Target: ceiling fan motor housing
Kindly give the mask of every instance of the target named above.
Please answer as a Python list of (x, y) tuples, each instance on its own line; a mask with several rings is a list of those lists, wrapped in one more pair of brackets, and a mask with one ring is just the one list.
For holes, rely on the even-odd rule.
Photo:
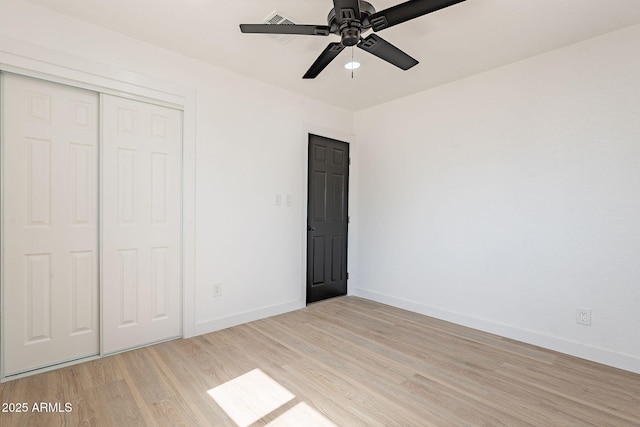
[[(375, 8), (368, 2), (362, 0), (359, 2), (360, 12), (360, 16), (354, 16), (350, 9), (347, 11), (343, 10), (342, 15), (339, 20), (337, 18), (335, 8), (331, 9), (327, 18), (328, 25), (330, 28), (330, 32), (337, 34), (341, 34), (344, 29), (345, 25), (355, 26), (353, 24), (358, 24), (361, 30), (365, 30), (371, 27), (371, 25), (368, 20), (368, 17), (376, 12)], [(342, 25), (338, 24), (342, 22)]]
[(356, 26), (347, 26), (341, 30), (342, 43), (345, 47), (354, 46), (359, 42), (360, 38), (360, 25)]
[(336, 16), (335, 8), (330, 11), (328, 18), (329, 27), (335, 28), (340, 23), (336, 33), (341, 36), (341, 41), (343, 46), (348, 47), (356, 45), (360, 40), (362, 32), (367, 30), (370, 26), (368, 18), (371, 14), (375, 13), (375, 9), (370, 3), (361, 0), (359, 3), (359, 16), (357, 16), (352, 9), (342, 10), (340, 18)]

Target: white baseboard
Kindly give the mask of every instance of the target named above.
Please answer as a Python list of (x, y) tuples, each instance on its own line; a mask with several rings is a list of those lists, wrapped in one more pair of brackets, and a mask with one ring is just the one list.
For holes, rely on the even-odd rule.
[(197, 322), (195, 326), (195, 334), (199, 335), (220, 330), (261, 319), (297, 310), (305, 306), (304, 302), (296, 301), (265, 307), (255, 310), (244, 312), (221, 318)]
[(353, 289), (353, 295), (449, 322), (501, 336), (507, 338), (599, 363), (640, 374), (640, 358), (630, 355), (615, 352), (564, 339), (489, 321), (454, 312), (449, 311), (417, 302), (379, 293), (361, 289)]

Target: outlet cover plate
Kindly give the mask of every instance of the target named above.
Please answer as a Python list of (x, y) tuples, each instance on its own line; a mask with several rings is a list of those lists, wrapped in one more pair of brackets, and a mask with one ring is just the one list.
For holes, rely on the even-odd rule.
[(213, 297), (220, 297), (222, 294), (222, 283), (215, 283), (213, 286)]
[(582, 308), (577, 308), (576, 311), (576, 323), (586, 325), (591, 325), (591, 311), (590, 309)]

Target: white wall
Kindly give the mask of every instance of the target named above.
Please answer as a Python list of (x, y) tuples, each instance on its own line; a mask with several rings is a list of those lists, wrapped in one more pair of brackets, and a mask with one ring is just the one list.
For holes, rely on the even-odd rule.
[[(201, 333), (304, 306), (304, 274), (306, 226), (306, 132), (311, 131), (348, 141), (353, 139), (353, 113), (246, 78), (219, 68), (65, 17), (17, 0), (2, 0), (0, 7), (0, 35), (67, 55), (52, 55), (66, 67), (83, 69), (89, 61), (105, 64), (117, 70), (122, 79), (134, 82), (149, 77), (188, 86), (194, 90), (196, 98), (195, 129), (195, 308), (195, 325), (187, 325)], [(293, 195), (293, 206), (274, 207), (275, 194)], [(213, 283), (222, 283), (222, 296), (213, 298)]]
[[(598, 361), (640, 372), (640, 123), (640, 25), (629, 28), (361, 112), (356, 114), (359, 202), (358, 287), (355, 294)], [(576, 324), (576, 307), (592, 309), (591, 327)]]

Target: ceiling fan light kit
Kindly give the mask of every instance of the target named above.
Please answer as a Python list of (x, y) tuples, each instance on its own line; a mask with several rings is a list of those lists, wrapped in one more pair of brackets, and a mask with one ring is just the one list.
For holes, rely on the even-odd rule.
[(327, 19), (327, 25), (269, 24), (241, 24), (240, 28), (243, 33), (299, 35), (326, 36), (333, 34), (341, 36), (341, 41), (330, 43), (311, 66), (302, 78), (307, 79), (313, 79), (332, 62), (345, 47), (355, 46), (403, 70), (407, 70), (418, 64), (418, 61), (376, 34), (371, 34), (364, 38), (363, 34), (370, 30), (377, 32), (390, 27), (461, 2), (466, 0), (410, 0), (378, 12), (369, 2), (361, 0), (333, 0), (334, 7), (329, 13)]

